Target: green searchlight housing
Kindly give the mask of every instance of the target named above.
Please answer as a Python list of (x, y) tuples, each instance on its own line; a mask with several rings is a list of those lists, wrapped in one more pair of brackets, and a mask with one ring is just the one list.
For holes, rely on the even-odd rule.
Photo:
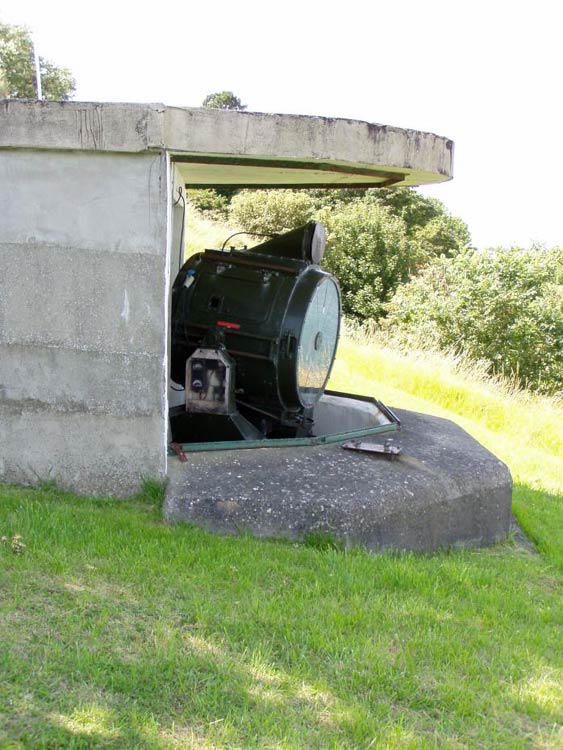
[(326, 244), (325, 228), (321, 223), (311, 222), (302, 227), (280, 235), (247, 250), (207, 250), (191, 257), (180, 270), (172, 288), (171, 345), (171, 380), (184, 391), (185, 403), (169, 410), (173, 441), (180, 443), (227, 440), (309, 436), (313, 431), (313, 408), (324, 392), (335, 357), (340, 328), (341, 306), (339, 286), (335, 277), (320, 268)]

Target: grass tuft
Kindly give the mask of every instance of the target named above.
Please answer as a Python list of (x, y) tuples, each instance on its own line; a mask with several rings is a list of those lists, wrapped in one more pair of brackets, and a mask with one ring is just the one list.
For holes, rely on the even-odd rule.
[(149, 478), (145, 478), (142, 483), (141, 491), (137, 497), (139, 501), (144, 502), (151, 506), (153, 506), (155, 510), (161, 511), (163, 506), (167, 484), (166, 480), (162, 480)]
[(344, 551), (344, 545), (342, 541), (337, 539), (331, 534), (323, 532), (310, 532), (304, 536), (303, 543), (305, 546), (313, 548), (320, 551)]

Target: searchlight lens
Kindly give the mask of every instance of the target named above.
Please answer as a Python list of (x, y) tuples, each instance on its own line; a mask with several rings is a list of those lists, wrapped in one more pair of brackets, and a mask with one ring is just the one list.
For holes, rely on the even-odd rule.
[(340, 317), (340, 303), (338, 287), (332, 278), (327, 277), (318, 284), (311, 298), (305, 314), (298, 348), (297, 363), (297, 386), (300, 399), (304, 406), (313, 406), (323, 392), (328, 379), (335, 355), (338, 338)]

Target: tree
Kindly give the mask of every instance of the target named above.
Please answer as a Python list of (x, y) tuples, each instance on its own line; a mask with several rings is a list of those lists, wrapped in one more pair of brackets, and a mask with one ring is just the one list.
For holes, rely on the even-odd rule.
[(442, 202), (434, 198), (424, 196), (411, 188), (372, 188), (368, 189), (344, 189), (328, 191), (314, 190), (308, 191), (317, 207), (328, 208), (338, 213), (345, 205), (356, 202), (370, 203), (384, 207), (390, 211), (392, 215), (403, 220), (412, 256), (417, 259), (417, 269), (441, 254), (452, 256), (465, 249), (470, 245), (471, 239), (468, 227), (462, 219), (450, 215)]
[(322, 265), (339, 279), (342, 294), (342, 305), (344, 313), (359, 320), (377, 320), (384, 314), (385, 306), (397, 287), (406, 281), (417, 261), (410, 253), (404, 220), (393, 215), (387, 207), (366, 200), (358, 200), (342, 205), (338, 212), (325, 207), (315, 216), (327, 226), (327, 251)]
[(422, 195), (412, 188), (378, 188), (367, 191), (369, 198), (390, 209), (393, 214), (403, 219), (405, 223), (408, 235), (411, 236), (419, 229), (426, 226), (430, 221), (446, 216), (447, 212), (443, 203), (437, 199)]
[(247, 105), (242, 105), (240, 98), (235, 95), (232, 91), (221, 91), (206, 96), (202, 104), (204, 108), (224, 109), (242, 111), (246, 109)]
[(422, 263), (430, 262), (435, 258), (441, 255), (452, 257), (467, 249), (470, 245), (471, 239), (468, 227), (462, 219), (444, 213), (431, 219), (424, 225), (416, 227), (410, 236), (411, 242), (419, 247), (417, 254), (420, 258)]
[[(34, 99), (38, 97), (35, 70), (34, 48), (31, 32), (25, 27), (0, 23), (0, 97)], [(75, 88), (75, 82), (69, 69), (56, 66), (49, 60), (39, 56), (39, 64), (41, 77), (43, 98), (50, 100), (68, 100), (73, 95)]]

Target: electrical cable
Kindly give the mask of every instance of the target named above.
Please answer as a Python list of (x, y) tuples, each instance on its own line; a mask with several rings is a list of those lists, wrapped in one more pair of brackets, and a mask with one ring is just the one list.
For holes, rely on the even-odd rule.
[(181, 199), (183, 209), (181, 230), (180, 237), (179, 262), (178, 270), (180, 271), (182, 264), (183, 247), (184, 235), (185, 217), (186, 209), (186, 202), (181, 185), (178, 189), (178, 198), (174, 202), (174, 206), (178, 205)]
[[(181, 185), (178, 189), (178, 198), (175, 200), (173, 205), (176, 206), (182, 201), (182, 209), (183, 207), (181, 230), (180, 237), (179, 260), (179, 265), (178, 270), (180, 271), (182, 264), (183, 245), (184, 239), (185, 214), (186, 212), (186, 202)], [(173, 390), (178, 392), (185, 391), (185, 387), (174, 387), (171, 382), (169, 387)]]

